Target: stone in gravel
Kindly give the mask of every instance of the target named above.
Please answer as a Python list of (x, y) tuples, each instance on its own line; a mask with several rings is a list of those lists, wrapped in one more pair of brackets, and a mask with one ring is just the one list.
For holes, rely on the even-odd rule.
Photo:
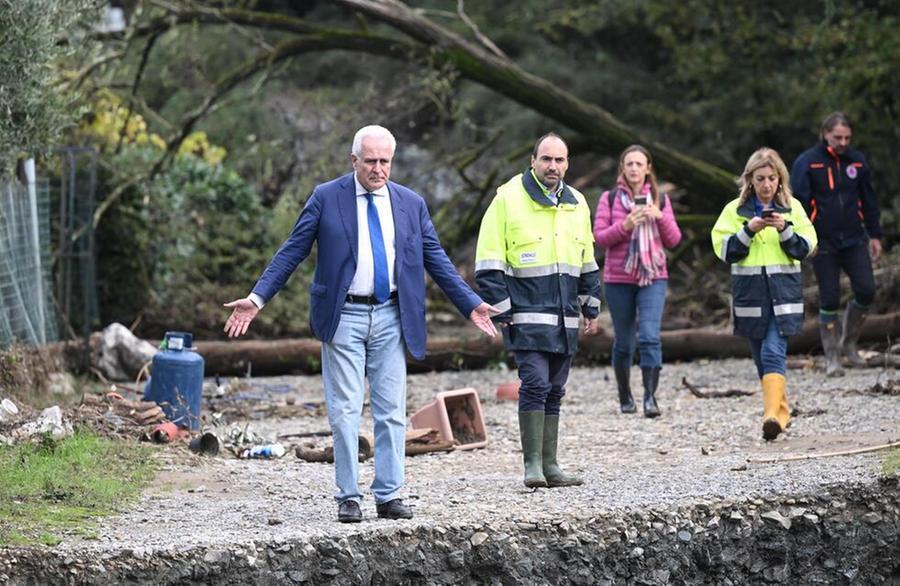
[(200, 485), (200, 486), (189, 488), (188, 491), (190, 493), (199, 493), (203, 492), (207, 489), (204, 485)]
[(458, 569), (465, 566), (465, 556), (464, 552), (460, 551), (455, 551), (447, 556), (447, 562), (450, 567), (454, 569)]
[(642, 557), (644, 554), (644, 549), (640, 547), (636, 547), (630, 552), (630, 557), (635, 558)]
[(677, 535), (679, 540), (686, 543), (690, 542), (692, 538), (692, 535), (690, 531), (684, 530), (680, 530)]
[(862, 517), (864, 521), (870, 524), (876, 524), (882, 522), (882, 516), (878, 513), (874, 512), (870, 512)]
[(283, 524), (283, 520), (278, 518), (268, 518), (267, 522), (269, 526), (279, 525)]
[(816, 524), (819, 522), (819, 518), (816, 514), (808, 513), (803, 515), (803, 518), (811, 523)]
[(476, 547), (480, 545), (486, 541), (488, 537), (488, 535), (482, 532), (475, 532), (470, 539), (471, 544)]
[(212, 564), (218, 563), (222, 561), (227, 558), (227, 554), (225, 551), (217, 550), (211, 550), (206, 553), (203, 559), (205, 563)]
[(774, 522), (782, 526), (785, 530), (789, 530), (791, 526), (791, 521), (787, 518), (782, 515), (776, 510), (772, 510), (761, 514), (760, 518)]

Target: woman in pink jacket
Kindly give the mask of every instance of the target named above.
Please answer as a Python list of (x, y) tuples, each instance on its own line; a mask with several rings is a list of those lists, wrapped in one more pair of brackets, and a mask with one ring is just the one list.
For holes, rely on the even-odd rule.
[(643, 408), (645, 417), (656, 417), (661, 414), (655, 398), (662, 361), (660, 330), (668, 277), (665, 249), (674, 247), (682, 238), (667, 194), (660, 194), (649, 150), (639, 145), (631, 145), (619, 157), (617, 185), (614, 189), (603, 193), (597, 205), (593, 231), (596, 243), (606, 250), (603, 278), (606, 301), (614, 327), (612, 358), (622, 413), (636, 413), (636, 408), (630, 386), (630, 371), (637, 333), (644, 390)]

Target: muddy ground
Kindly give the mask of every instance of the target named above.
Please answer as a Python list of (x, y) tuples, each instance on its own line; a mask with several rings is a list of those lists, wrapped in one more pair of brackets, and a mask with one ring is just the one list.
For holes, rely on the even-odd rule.
[[(900, 492), (896, 475), (884, 476), (884, 451), (823, 458), (824, 453), (881, 445), (900, 440), (900, 398), (895, 393), (897, 372), (881, 369), (852, 370), (843, 379), (827, 379), (816, 370), (791, 370), (788, 391), (796, 415), (787, 434), (770, 444), (760, 439), (761, 397), (750, 360), (721, 360), (665, 365), (659, 396), (663, 417), (653, 420), (618, 413), (611, 370), (602, 367), (573, 369), (563, 407), (561, 463), (586, 479), (581, 488), (529, 490), (523, 486), (515, 403), (496, 400), (496, 385), (516, 379), (514, 372), (499, 370), (433, 373), (409, 377), (409, 413), (427, 403), (436, 391), (472, 387), (478, 392), (487, 428), (487, 448), (408, 457), (406, 499), (416, 510), (413, 521), (377, 520), (371, 498), (363, 501), (364, 523), (349, 526), (336, 523), (332, 466), (299, 461), (291, 452), (280, 460), (241, 460), (228, 455), (212, 458), (193, 455), (183, 445), (158, 448), (164, 464), (157, 482), (135, 506), (103, 521), (93, 540), (71, 534), (56, 548), (0, 549), (0, 584), (68, 583), (215, 584), (573, 583), (577, 584), (900, 583)], [(320, 376), (253, 379), (238, 389), (240, 401), (215, 400), (208, 403), (234, 417), (243, 412), (252, 431), (292, 445), (307, 440), (287, 435), (327, 430), (327, 420), (316, 406), (321, 400)], [(743, 389), (756, 392), (747, 398), (696, 399), (681, 383), (684, 378), (705, 390)], [(368, 497), (372, 460), (361, 464), (361, 482)], [(772, 463), (764, 459), (814, 456)], [(635, 368), (632, 384), (640, 386), (640, 372)], [(258, 419), (252, 413), (282, 415)], [(362, 427), (372, 429), (367, 412)]]

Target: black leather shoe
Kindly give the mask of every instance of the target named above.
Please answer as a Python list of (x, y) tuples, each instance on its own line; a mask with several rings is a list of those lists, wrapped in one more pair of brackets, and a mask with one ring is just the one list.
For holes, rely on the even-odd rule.
[(413, 517), (413, 513), (410, 507), (404, 504), (401, 499), (394, 499), (384, 503), (376, 504), (376, 510), (379, 518), (394, 519), (410, 519)]
[(347, 500), (339, 503), (338, 517), (338, 521), (342, 523), (356, 523), (361, 522), (363, 518), (359, 503), (353, 500)]

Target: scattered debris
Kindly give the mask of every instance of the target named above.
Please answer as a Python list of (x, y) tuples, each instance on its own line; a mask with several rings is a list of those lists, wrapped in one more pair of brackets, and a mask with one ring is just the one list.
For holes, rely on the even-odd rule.
[(695, 396), (702, 399), (748, 396), (754, 395), (756, 391), (750, 391), (738, 389), (728, 389), (724, 391), (702, 391), (696, 386), (690, 383), (685, 376), (682, 379), (682, 384)]
[(14, 417), (19, 414), (19, 410), (13, 401), (5, 397), (0, 403), (0, 421)]
[(286, 451), (285, 447), (279, 443), (270, 444), (254, 446), (250, 448), (243, 450), (240, 455), (241, 458), (265, 459), (272, 458), (280, 458), (284, 456)]
[(867, 390), (872, 394), (883, 394), (885, 395), (896, 396), (900, 395), (900, 379), (892, 379), (884, 383), (878, 382)]
[(827, 409), (819, 408), (803, 409), (798, 406), (794, 406), (791, 411), (790, 414), (791, 417), (810, 417), (827, 414)]
[(62, 411), (59, 406), (53, 406), (43, 410), (36, 420), (25, 423), (13, 432), (13, 435), (22, 438), (28, 438), (37, 435), (48, 435), (54, 439), (61, 439), (73, 435), (73, 427), (71, 422), (63, 418)]
[(166, 418), (161, 406), (152, 401), (130, 400), (115, 392), (109, 392), (102, 396), (86, 394), (83, 398), (78, 410), (79, 414), (87, 416), (101, 416), (107, 412), (111, 412), (121, 417), (131, 420), (135, 425), (144, 426), (163, 422)]
[(452, 451), (458, 448), (455, 442), (443, 440), (440, 433), (434, 429), (417, 429), (408, 431), (406, 437), (406, 455), (410, 456), (427, 453)]
[(877, 382), (872, 386), (862, 390), (856, 389), (851, 389), (846, 392), (869, 395), (877, 395), (900, 396), (900, 379), (892, 379), (885, 382), (886, 383)]
[(210, 432), (206, 432), (190, 440), (188, 448), (193, 452), (202, 455), (217, 456), (221, 448), (221, 441), (215, 433)]
[(520, 382), (518, 381), (500, 384), (497, 388), (496, 393), (497, 400), (517, 401), (519, 396)]
[[(302, 460), (309, 462), (316, 462), (333, 463), (334, 459), (333, 446), (326, 446), (322, 448), (317, 447), (315, 443), (307, 442), (295, 448), (295, 455)], [(374, 439), (371, 435), (364, 433), (360, 433), (358, 437), (358, 461), (363, 462), (374, 456)], [(314, 432), (319, 435), (322, 432)], [(330, 431), (326, 435), (331, 436)]]
[(411, 425), (415, 429), (435, 429), (439, 431), (443, 442), (451, 442), (458, 449), (464, 450), (484, 447), (487, 443), (487, 434), (477, 391), (472, 388), (464, 388), (436, 393), (434, 399), (410, 416)]
[[(427, 453), (452, 451), (457, 448), (453, 441), (443, 441), (440, 432), (433, 428), (407, 430), (405, 440), (406, 456), (412, 456)], [(296, 447), (295, 454), (298, 458), (308, 462), (315, 462), (334, 463), (333, 446), (318, 447), (315, 443), (307, 442)], [(363, 462), (374, 456), (374, 439), (366, 434), (359, 434), (359, 461)]]
[(764, 458), (748, 458), (747, 462), (756, 463), (777, 463), (839, 456), (852, 455), (877, 451), (888, 449), (900, 446), (900, 441), (891, 441), (891, 442), (879, 445), (837, 451), (796, 455), (791, 456)]
[(109, 380), (122, 381), (133, 381), (146, 363), (151, 361), (157, 350), (152, 344), (137, 337), (126, 327), (119, 323), (112, 323), (103, 330), (93, 362), (101, 373)]
[(179, 429), (175, 423), (171, 422), (164, 422), (157, 425), (149, 435), (149, 439), (156, 443), (164, 444), (172, 442), (179, 437)]

